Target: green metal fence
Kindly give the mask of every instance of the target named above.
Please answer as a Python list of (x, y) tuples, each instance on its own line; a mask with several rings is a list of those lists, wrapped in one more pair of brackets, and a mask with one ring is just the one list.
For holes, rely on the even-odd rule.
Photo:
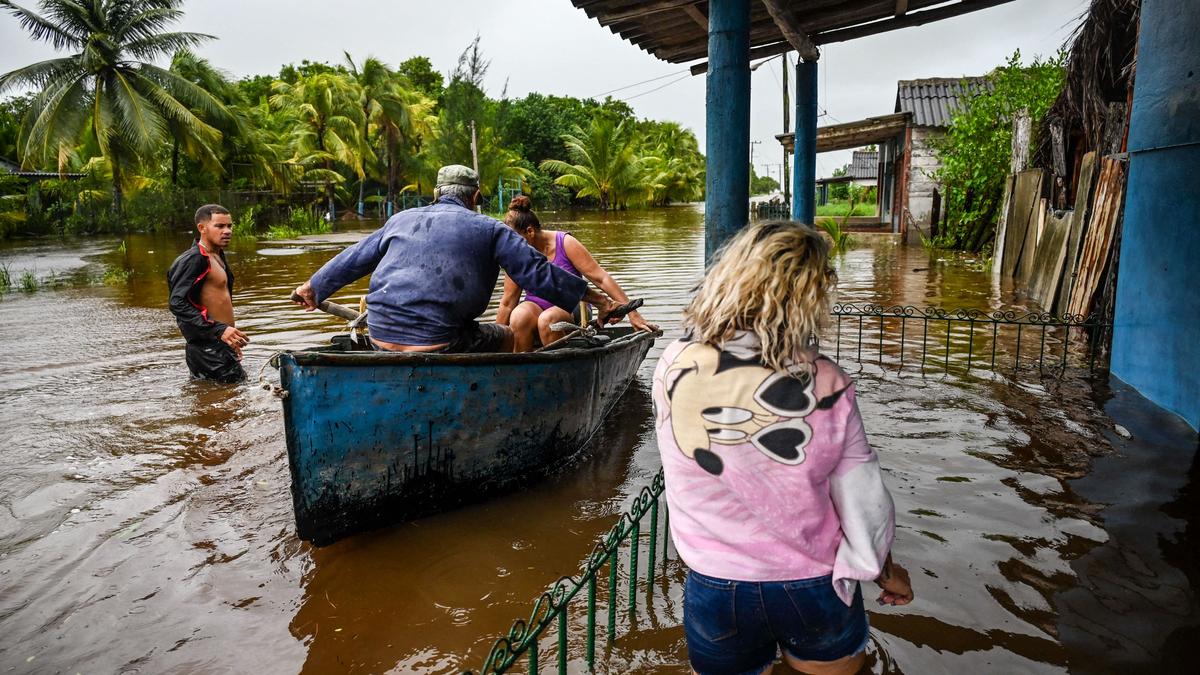
[[(577, 576), (563, 576), (538, 598), (528, 619), (517, 619), (506, 634), (495, 642), (479, 672), (483, 675), (506, 672), (524, 658), (530, 675), (537, 675), (542, 665), (539, 641), (548, 631), (556, 630), (551, 656), (559, 674), (567, 673), (570, 636), (568, 629), (570, 612), (583, 612), (586, 624), (584, 658), (590, 671), (595, 665), (598, 619), (604, 619), (605, 639), (609, 645), (616, 641), (619, 609), (623, 605), (632, 622), (635, 616), (639, 583), (644, 581), (648, 593), (657, 572), (664, 568), (668, 559), (669, 517), (664, 496), (664, 478), (661, 469), (648, 486), (643, 486), (632, 505), (597, 543)], [(622, 563), (626, 564), (628, 585), (623, 593), (619, 583)], [(646, 558), (645, 577), (639, 575), (639, 556), (644, 545)], [(606, 588), (599, 588), (602, 579), (607, 579)], [(627, 555), (619, 555), (627, 542)], [(583, 592), (584, 598), (572, 604)]]

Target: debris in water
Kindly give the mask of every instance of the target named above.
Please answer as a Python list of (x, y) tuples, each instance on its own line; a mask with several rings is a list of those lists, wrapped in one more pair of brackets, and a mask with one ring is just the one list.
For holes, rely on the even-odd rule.
[(1116, 433), (1124, 438), (1128, 439), (1132, 437), (1132, 434), (1126, 428), (1118, 424), (1113, 427)]

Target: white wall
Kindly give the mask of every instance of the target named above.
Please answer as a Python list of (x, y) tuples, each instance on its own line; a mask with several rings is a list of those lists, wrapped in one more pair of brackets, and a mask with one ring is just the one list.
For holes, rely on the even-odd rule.
[(909, 243), (919, 242), (922, 234), (928, 236), (930, 228), (933, 193), (939, 186), (932, 176), (940, 166), (935, 153), (929, 142), (945, 135), (943, 130), (927, 127), (912, 127), (909, 172), (907, 178), (907, 193), (908, 209), (911, 214), (914, 227), (910, 227), (908, 238)]

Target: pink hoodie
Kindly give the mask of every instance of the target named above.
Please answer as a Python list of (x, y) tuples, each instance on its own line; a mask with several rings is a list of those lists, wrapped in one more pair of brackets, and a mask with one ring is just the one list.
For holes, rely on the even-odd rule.
[(743, 333), (721, 348), (680, 340), (667, 347), (658, 363), (653, 384), (657, 436), (665, 474), (672, 537), (683, 561), (693, 570), (712, 577), (745, 581), (790, 581), (832, 574), (835, 593), (849, 606), (857, 581), (877, 579), (894, 537), (894, 505), (883, 482), (877, 458), (866, 439), (851, 380), (834, 362), (814, 352), (808, 356), (816, 366), (815, 377), (800, 363), (789, 368), (798, 377), (774, 371), (760, 364), (758, 341), (753, 334)]

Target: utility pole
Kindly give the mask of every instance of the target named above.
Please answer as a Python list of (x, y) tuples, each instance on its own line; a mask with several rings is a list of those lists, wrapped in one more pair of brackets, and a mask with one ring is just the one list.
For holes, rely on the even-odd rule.
[[(476, 174), (476, 179), (479, 180), (478, 149), (477, 145), (476, 128), (475, 120), (471, 120), (470, 124), (471, 132), (471, 147), (473, 162), (473, 168)], [(481, 212), (481, 205), (477, 205), (476, 210)]]
[(756, 140), (750, 142), (750, 162), (752, 173), (754, 170), (753, 168), (754, 164), (754, 146), (761, 143), (761, 141)]

